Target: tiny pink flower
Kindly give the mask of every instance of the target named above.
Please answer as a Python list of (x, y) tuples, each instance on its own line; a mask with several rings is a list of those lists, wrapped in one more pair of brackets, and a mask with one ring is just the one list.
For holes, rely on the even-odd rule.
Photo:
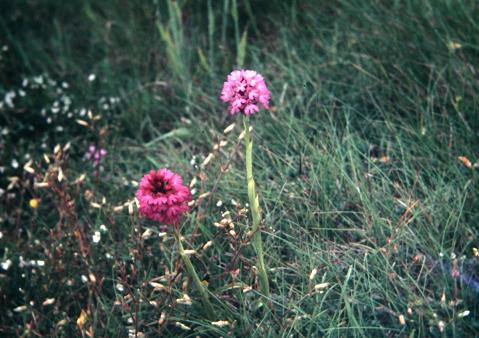
[(94, 145), (90, 145), (87, 152), (84, 157), (85, 160), (89, 160), (92, 161), (94, 166), (97, 167), (99, 166), (102, 159), (104, 157), (108, 154), (106, 150), (102, 148), (98, 148)]
[(192, 199), (190, 191), (188, 187), (183, 185), (182, 178), (177, 174), (165, 168), (155, 171), (153, 170), (143, 176), (140, 182), (136, 196), (139, 201), (140, 206), (139, 211), (141, 215), (149, 219), (169, 225), (174, 225), (178, 224), (183, 214), (189, 210), (188, 203)]
[(260, 111), (259, 104), (265, 109), (269, 109), (270, 93), (266, 85), (262, 76), (255, 71), (249, 70), (235, 70), (228, 75), (227, 80), (224, 84), (221, 94), (221, 100), (226, 103), (229, 103), (229, 111), (231, 115), (238, 113), (242, 113), (249, 116)]

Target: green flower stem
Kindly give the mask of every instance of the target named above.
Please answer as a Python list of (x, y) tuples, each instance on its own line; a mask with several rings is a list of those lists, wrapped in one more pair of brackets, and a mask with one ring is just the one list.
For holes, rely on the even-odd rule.
[(200, 293), (203, 305), (207, 314), (208, 318), (212, 320), (216, 319), (215, 313), (212, 305), (210, 302), (207, 289), (206, 289), (204, 284), (201, 281), (189, 257), (185, 252), (181, 240), (181, 236), (178, 229), (176, 229), (175, 236), (178, 246), (178, 250), (181, 257), (185, 265), (188, 272)]
[(269, 297), (269, 284), (267, 272), (264, 260), (263, 245), (261, 236), (261, 232), (259, 228), (260, 221), (261, 219), (258, 195), (256, 193), (255, 183), (253, 175), (252, 154), (253, 143), (249, 128), (249, 117), (245, 115), (243, 119), (244, 125), (244, 140), (245, 148), (246, 166), (247, 186), (248, 194), (252, 216), (252, 233), (253, 231), (252, 243), (257, 255), (257, 265), (260, 289), (264, 296)]

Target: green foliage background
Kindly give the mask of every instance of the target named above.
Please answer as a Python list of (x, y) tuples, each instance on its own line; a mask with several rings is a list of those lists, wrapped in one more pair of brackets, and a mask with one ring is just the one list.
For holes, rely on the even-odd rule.
[[(0, 98), (15, 90), (14, 107), (4, 103), (0, 109), (1, 137), (2, 186), (0, 258), (13, 261), (9, 270), (0, 269), (0, 333), (7, 336), (78, 336), (91, 329), (95, 336), (124, 336), (134, 334), (174, 336), (369, 337), (473, 337), (479, 330), (479, 262), (472, 249), (479, 247), (478, 173), (472, 165), (478, 161), (479, 131), (479, 2), (466, 0), (377, 1), (373, 0), (295, 1), (224, 0), (220, 1), (24, 0), (0, 3), (0, 57)], [(241, 260), (231, 267), (234, 239), (213, 225), (227, 209), (238, 219), (237, 234), (245, 234), (248, 222), (229, 201), (247, 202), (243, 150), (234, 151), (239, 127), (226, 139), (230, 142), (207, 168), (189, 163), (195, 155), (198, 165), (222, 137), (222, 130), (234, 121), (218, 98), (226, 74), (240, 66), (263, 73), (272, 94), (272, 111), (254, 115), (254, 168), (264, 217), (263, 236), (272, 289), (270, 305), (264, 303), (256, 290), (244, 294), (234, 283), (255, 286), (251, 265), (255, 263), (250, 246), (240, 248)], [(135, 182), (148, 170), (166, 166), (181, 173), (187, 183), (194, 177), (202, 178), (198, 194), (213, 190), (212, 202), (195, 208), (181, 230), (194, 250), (210, 239), (215, 245), (194, 259), (216, 300), (216, 312), (232, 325), (218, 328), (205, 318), (194, 286), (182, 287), (183, 275), (171, 285), (168, 295), (151, 291), (148, 281), (180, 269), (172, 236), (137, 239), (147, 227), (156, 233), (165, 229), (110, 208), (93, 208), (86, 192), (114, 207), (134, 197)], [(67, 218), (60, 196), (50, 190), (33, 189), (33, 177), (21, 168), (31, 157), (37, 173), (46, 170), (43, 153), (51, 154), (54, 145), (72, 142), (66, 158), (62, 158), (66, 181), (59, 186), (74, 200), (74, 218)], [(98, 179), (92, 165), (82, 159), (90, 143), (100, 144), (109, 151)], [(95, 128), (83, 128), (76, 120), (88, 120), (81, 109), (102, 115)], [(72, 102), (63, 115), (52, 113), (56, 101), (66, 94)], [(54, 81), (42, 89), (21, 84), (41, 75)], [(90, 239), (103, 223), (109, 230), (96, 245)], [(173, 301), (186, 292), (193, 298), (192, 306), (178, 305)], [(88, 248), (88, 255), (82, 255), (74, 230), (79, 230)], [(88, 321), (81, 330), (75, 325), (82, 308), (88, 312)], [(20, 266), (21, 260), (45, 260), (45, 267)], [(12, 176), (20, 177), (21, 185), (5, 192)], [(28, 206), (33, 196), (41, 201), (37, 210)], [(458, 160), (459, 155), (471, 159), (471, 169)], [(318, 283), (330, 283), (322, 292), (313, 292)], [(82, 184), (73, 183), (83, 172), (87, 177)], [(118, 103), (104, 106), (110, 97), (119, 98)], [(41, 305), (48, 298), (55, 298), (53, 305)], [(118, 283), (129, 287), (124, 292), (115, 288)], [(319, 271), (313, 280), (309, 279), (312, 269)], [(197, 225), (200, 236), (190, 237)], [(18, 169), (11, 165), (13, 158), (20, 163)], [(237, 267), (242, 271), (235, 277), (231, 274)], [(167, 321), (157, 323), (164, 312)], [(228, 160), (231, 167), (221, 173)], [(27, 310), (13, 311), (24, 304)]]

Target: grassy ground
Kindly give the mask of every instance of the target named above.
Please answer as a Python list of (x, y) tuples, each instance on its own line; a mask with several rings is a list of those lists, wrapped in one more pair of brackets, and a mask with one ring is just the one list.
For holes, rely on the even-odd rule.
[[(0, 98), (1, 143), (0, 334), (4, 336), (114, 336), (377, 337), (470, 337), (479, 335), (478, 172), (474, 167), (479, 155), (479, 71), (479, 4), (473, 0), (369, 1), (225, 1), (58, 1), (8, 1), (0, 3)], [(266, 302), (257, 289), (254, 271), (255, 258), (246, 234), (249, 223), (242, 143), (238, 141), (242, 121), (227, 115), (226, 108), (217, 98), (227, 74), (239, 65), (262, 72), (271, 91), (273, 108), (254, 116), (254, 168), (264, 217), (262, 228), (272, 296)], [(182, 227), (186, 247), (198, 250), (192, 260), (215, 300), (216, 321), (206, 319), (197, 292), (185, 273), (171, 233), (165, 228), (139, 218), (133, 200), (137, 182), (146, 171), (166, 166), (180, 173), (187, 183), (194, 179), (195, 205)], [(99, 169), (83, 158), (91, 143), (108, 151)], [(236, 233), (215, 226), (228, 210)], [(235, 121), (237, 126), (225, 136), (222, 130)], [(201, 165), (210, 152), (215, 156), (209, 164)]]

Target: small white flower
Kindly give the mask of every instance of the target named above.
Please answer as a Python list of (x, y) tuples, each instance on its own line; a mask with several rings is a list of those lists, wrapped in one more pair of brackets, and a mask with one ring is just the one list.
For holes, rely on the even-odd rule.
[(218, 200), (218, 202), (216, 204), (217, 207), (221, 207), (223, 204), (222, 200)]
[(116, 290), (120, 292), (123, 292), (124, 290), (124, 288), (122, 284), (121, 283), (117, 283), (116, 286)]
[(66, 95), (63, 95), (65, 96), (61, 96), (63, 97), (61, 98), (64, 105), (66, 106), (70, 106), (72, 102), (72, 101), (70, 97)]
[(45, 261), (43, 260), (37, 260), (36, 263), (37, 266), (41, 267), (45, 266)]
[(4, 238), (3, 237), (3, 234), (0, 230), (0, 239)]
[(94, 243), (98, 243), (101, 239), (101, 235), (100, 231), (95, 231), (95, 232), (92, 238)]
[(458, 313), (458, 318), (462, 318), (467, 316), (471, 313), (470, 312), (469, 310), (465, 310), (465, 311)]
[(62, 87), (66, 89), (69, 88), (69, 84), (67, 82), (63, 82), (62, 85)]
[(440, 333), (441, 332), (443, 332), (445, 327), (445, 322), (441, 320), (437, 323)]
[(11, 162), (11, 164), (12, 168), (17, 169), (19, 166), (19, 164), (17, 160), (15, 159), (14, 158)]
[(22, 85), (24, 87), (28, 86), (29, 81), (28, 80), (26, 77), (24, 80), (23, 78)]
[(27, 263), (24, 261), (23, 256), (19, 256), (19, 267), (21, 268), (25, 268), (23, 267), (27, 266)]
[(19, 96), (24, 97), (26, 94), (27, 93), (23, 90), (22, 89), (18, 90), (18, 92)]
[(7, 259), (7, 260), (1, 263), (1, 266), (3, 270), (8, 270), (12, 264), (12, 261), (9, 259)]
[(4, 100), (5, 104), (11, 108), (15, 107), (14, 106), (13, 101), (14, 96), (15, 98), (15, 93), (13, 92), (8, 92), (5, 96)]
[(103, 224), (101, 225), (100, 226), (100, 231), (105, 232), (109, 231), (108, 230), (107, 227)]
[(88, 81), (92, 82), (93, 81), (96, 79), (96, 75), (92, 73), (92, 75), (91, 73), (88, 77)]
[(44, 80), (42, 75), (38, 76), (36, 76), (33, 78), (34, 82), (36, 82), (38, 84), (43, 84), (43, 82)]

